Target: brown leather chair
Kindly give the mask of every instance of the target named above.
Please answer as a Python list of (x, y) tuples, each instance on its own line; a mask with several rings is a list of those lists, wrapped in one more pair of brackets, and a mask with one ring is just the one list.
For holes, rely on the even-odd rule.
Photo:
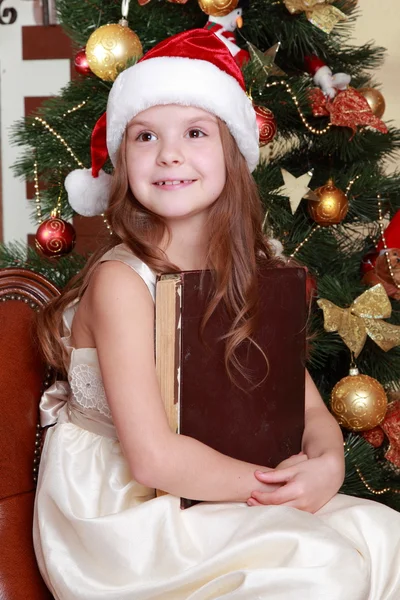
[(41, 430), (38, 421), (38, 405), (42, 391), (49, 384), (52, 374), (41, 359), (35, 336), (35, 313), (50, 299), (59, 293), (56, 287), (42, 276), (27, 270), (13, 268), (0, 270), (0, 596), (1, 600), (48, 600), (52, 598), (41, 577), (35, 559), (32, 540), (32, 525), (36, 475), (40, 458)]

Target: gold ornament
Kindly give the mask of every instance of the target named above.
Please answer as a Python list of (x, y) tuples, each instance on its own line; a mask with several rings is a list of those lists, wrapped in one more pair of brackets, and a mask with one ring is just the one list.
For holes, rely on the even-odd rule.
[(372, 112), (376, 117), (380, 118), (383, 116), (386, 106), (384, 97), (380, 91), (375, 88), (371, 88), (370, 87), (358, 89), (357, 91), (362, 94), (367, 101), (370, 108)]
[(338, 382), (332, 390), (331, 399), (331, 409), (339, 424), (347, 429), (354, 431), (365, 431), (374, 428), (384, 420), (387, 408), (387, 398), (383, 387), (378, 381), (371, 377), (366, 375), (360, 374), (357, 368), (352, 368), (349, 375)]
[(335, 26), (340, 20), (348, 20), (345, 14), (337, 8), (331, 5), (335, 0), (284, 0), (284, 4), (291, 14), (305, 13), (307, 18), (312, 24), (329, 34)]
[(318, 200), (317, 202), (313, 201), (309, 201), (308, 206), (309, 213), (313, 220), (320, 225), (331, 225), (340, 223), (345, 217), (348, 211), (348, 200), (346, 194), (334, 185), (334, 184), (331, 178), (325, 185), (320, 187), (315, 190)]
[(198, 0), (199, 5), (202, 11), (206, 14), (212, 16), (216, 16), (220, 17), (225, 16), (237, 8), (238, 0)]
[(101, 79), (107, 81), (114, 81), (117, 76), (126, 66), (128, 60), (134, 58), (140, 58), (143, 52), (141, 43), (137, 35), (129, 28), (125, 19), (121, 19), (118, 24), (108, 24), (100, 27), (91, 34), (86, 46), (86, 54), (89, 65), (92, 71)]
[(252, 71), (252, 85), (257, 84), (260, 88), (264, 87), (267, 80), (270, 75), (280, 76), (287, 76), (280, 68), (275, 65), (275, 58), (280, 46), (280, 41), (266, 51), (264, 53), (248, 41), (247, 45), (250, 56), (250, 63)]
[(392, 308), (385, 289), (381, 284), (377, 284), (356, 298), (349, 308), (343, 309), (325, 299), (318, 300), (318, 305), (324, 312), (324, 329), (329, 332), (337, 332), (350, 350), (357, 357), (362, 349), (368, 336), (385, 352), (400, 344), (400, 326), (393, 325), (382, 320), (390, 317)]

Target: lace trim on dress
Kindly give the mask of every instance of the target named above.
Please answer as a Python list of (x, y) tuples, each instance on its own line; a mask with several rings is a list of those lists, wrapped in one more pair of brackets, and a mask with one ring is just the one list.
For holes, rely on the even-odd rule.
[(85, 364), (79, 364), (72, 368), (69, 375), (70, 384), (75, 400), (84, 408), (97, 410), (107, 417), (111, 418), (111, 413), (107, 403), (104, 387), (98, 372), (95, 368)]

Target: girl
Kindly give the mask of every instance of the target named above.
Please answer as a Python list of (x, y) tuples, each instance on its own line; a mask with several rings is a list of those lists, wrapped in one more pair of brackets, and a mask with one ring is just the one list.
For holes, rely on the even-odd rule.
[[(258, 161), (258, 132), (253, 107), (246, 95), (242, 75), (222, 41), (206, 30), (195, 30), (176, 35), (155, 47), (137, 64), (119, 75), (112, 88), (107, 108), (107, 148), (115, 168), (111, 189), (100, 167), (106, 153), (101, 143), (106, 119), (100, 119), (93, 134), (92, 171), (70, 173), (66, 182), (72, 206), (83, 214), (101, 212), (110, 198), (106, 214), (113, 231), (112, 248), (95, 255), (67, 292), (49, 305), (42, 317), (40, 336), (48, 361), (68, 376), (68, 383), (59, 381), (44, 394), (41, 404), (42, 425), (58, 424), (48, 430), (42, 456), (35, 511), (34, 542), (41, 573), (57, 600), (155, 600), (266, 599), (397, 600), (400, 596), (399, 514), (375, 502), (336, 495), (344, 476), (343, 442), (339, 428), (324, 405), (311, 379), (306, 374), (306, 418), (302, 452), (272, 469), (231, 459), (188, 437), (170, 432), (157, 383), (154, 362), (154, 302), (156, 273), (209, 268), (215, 273), (217, 290), (205, 319), (221, 300), (238, 316), (226, 343), (226, 364), (235, 367), (235, 349), (254, 332), (252, 317), (257, 301), (255, 274), (259, 260), (277, 261), (261, 232), (261, 206), (251, 174)], [(179, 496), (206, 501), (183, 512), (179, 507)], [(155, 499), (155, 487), (170, 494)]]

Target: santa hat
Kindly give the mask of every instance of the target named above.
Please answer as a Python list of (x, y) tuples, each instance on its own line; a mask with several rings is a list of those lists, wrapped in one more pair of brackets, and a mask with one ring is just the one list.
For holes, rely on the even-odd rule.
[(215, 115), (225, 122), (252, 172), (257, 165), (259, 158), (259, 132), (252, 103), (247, 95), (243, 75), (226, 46), (216, 35), (204, 29), (194, 29), (172, 36), (157, 45), (142, 57), (138, 63), (122, 72), (115, 81), (109, 95), (106, 114), (102, 115), (93, 130), (91, 142), (92, 168), (73, 171), (66, 177), (65, 184), (70, 204), (75, 211), (84, 216), (100, 214), (107, 208), (111, 178), (102, 169), (108, 154), (114, 166), (126, 126), (138, 113), (157, 105), (176, 104), (201, 108)]
[(400, 210), (398, 210), (384, 231), (384, 237), (386, 244), (384, 244), (382, 236), (376, 245), (376, 249), (369, 252), (367, 254), (364, 258), (362, 264), (362, 271), (364, 274), (374, 269), (378, 257), (390, 249), (400, 248)]
[(325, 67), (327, 66), (325, 62), (316, 56), (314, 55), (307, 55), (309, 56), (305, 56), (304, 61), (305, 67), (308, 73), (313, 77), (317, 72), (320, 68)]
[[(384, 236), (386, 244), (386, 249), (400, 248), (400, 209), (395, 214), (386, 228), (384, 232)], [(381, 237), (378, 243), (376, 248), (378, 253), (385, 251), (385, 246), (383, 241)]]
[(313, 80), (316, 85), (320, 86), (327, 74), (332, 75), (331, 69), (327, 66), (325, 62), (318, 57), (314, 55), (308, 55), (310, 56), (305, 56), (304, 61), (305, 67), (307, 71), (311, 76)]

